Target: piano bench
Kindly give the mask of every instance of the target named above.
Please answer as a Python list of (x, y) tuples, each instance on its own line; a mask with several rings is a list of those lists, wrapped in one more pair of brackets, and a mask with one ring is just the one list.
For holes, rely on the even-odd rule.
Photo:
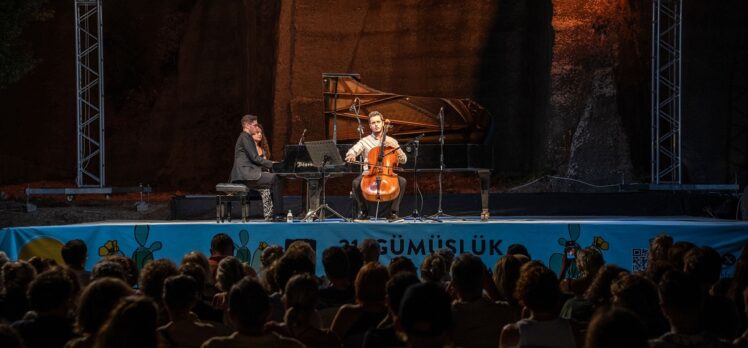
[(221, 224), (225, 220), (231, 223), (232, 202), (238, 201), (241, 205), (241, 210), (242, 222), (247, 222), (249, 214), (249, 204), (251, 200), (259, 200), (261, 197), (258, 191), (248, 188), (245, 184), (227, 183), (220, 183), (216, 185), (217, 194), (216, 195), (216, 222)]

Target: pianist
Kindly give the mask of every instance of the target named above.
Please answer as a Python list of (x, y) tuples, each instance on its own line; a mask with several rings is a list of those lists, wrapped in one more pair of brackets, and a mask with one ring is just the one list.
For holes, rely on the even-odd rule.
[(264, 171), (262, 168), (271, 169), (273, 162), (260, 155), (257, 144), (251, 135), (263, 132), (257, 125), (257, 116), (251, 115), (244, 115), (241, 120), (242, 130), (236, 142), (233, 167), (230, 176), (230, 181), (236, 183), (242, 183), (253, 189), (263, 189), (270, 188), (272, 197), (272, 206), (273, 220), (283, 220), (282, 180), (274, 174)]
[[(350, 162), (355, 161), (357, 156), (363, 154), (364, 162), (368, 158), (368, 154), (371, 149), (381, 145), (384, 125), (384, 117), (379, 111), (372, 111), (368, 117), (371, 135), (364, 137), (360, 140), (347, 151), (345, 161)], [(362, 179), (362, 175), (360, 175), (353, 180), (352, 186), (354, 199), (356, 200), (358, 211), (357, 220), (368, 220), (368, 215), (367, 203), (364, 200), (360, 184)], [(404, 195), (407, 182), (403, 176), (398, 176), (400, 188), (399, 196), (392, 201), (391, 209), (391, 213), (388, 217), (389, 221), (398, 220), (398, 212), (400, 203)], [(387, 136), (384, 141), (386, 146), (390, 146), (394, 148), (398, 148), (400, 144), (394, 138)], [(407, 157), (405, 153), (402, 149), (398, 149), (397, 154), (398, 162), (402, 164), (406, 163)], [(369, 170), (365, 165), (364, 170)]]

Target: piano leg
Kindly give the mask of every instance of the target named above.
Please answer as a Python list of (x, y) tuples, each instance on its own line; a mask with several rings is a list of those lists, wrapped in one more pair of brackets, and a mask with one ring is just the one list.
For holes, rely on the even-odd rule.
[(481, 221), (488, 221), (490, 214), (488, 204), (489, 200), (489, 196), (488, 192), (490, 187), (490, 170), (478, 170), (478, 174), (480, 179), (481, 187), (481, 200), (482, 208), (481, 217)]

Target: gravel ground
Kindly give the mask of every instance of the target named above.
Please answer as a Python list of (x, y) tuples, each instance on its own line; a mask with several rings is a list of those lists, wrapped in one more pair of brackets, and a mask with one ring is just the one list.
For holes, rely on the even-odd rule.
[(36, 206), (36, 211), (26, 212), (25, 207), (25, 202), (15, 201), (0, 201), (0, 227), (61, 225), (94, 222), (112, 220), (168, 220), (170, 216), (170, 202), (148, 202), (148, 208), (141, 212), (137, 211), (136, 202), (129, 201), (123, 202), (100, 201), (70, 202), (33, 202)]

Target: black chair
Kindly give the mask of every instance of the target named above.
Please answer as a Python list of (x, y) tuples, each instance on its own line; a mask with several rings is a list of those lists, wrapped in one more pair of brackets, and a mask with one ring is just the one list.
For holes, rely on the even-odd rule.
[(238, 201), (241, 205), (241, 210), (242, 222), (247, 222), (249, 214), (249, 203), (253, 200), (261, 200), (260, 192), (253, 188), (249, 188), (247, 185), (236, 183), (220, 183), (216, 185), (216, 212), (217, 224), (226, 221), (231, 223), (232, 202)]

